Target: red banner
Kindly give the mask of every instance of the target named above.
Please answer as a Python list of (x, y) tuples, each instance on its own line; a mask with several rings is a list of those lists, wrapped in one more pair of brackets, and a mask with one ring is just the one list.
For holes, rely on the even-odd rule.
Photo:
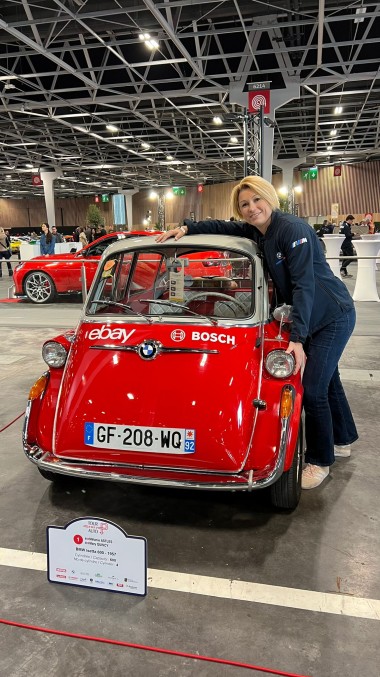
[(270, 113), (270, 89), (264, 90), (254, 90), (248, 92), (248, 111), (253, 113), (259, 112), (260, 108), (263, 107), (265, 115)]
[(336, 165), (335, 164), (333, 173), (334, 177), (340, 177), (342, 174), (342, 166), (340, 165)]
[(32, 178), (32, 185), (35, 186), (39, 186), (43, 183), (41, 178), (39, 174), (37, 175), (33, 175)]

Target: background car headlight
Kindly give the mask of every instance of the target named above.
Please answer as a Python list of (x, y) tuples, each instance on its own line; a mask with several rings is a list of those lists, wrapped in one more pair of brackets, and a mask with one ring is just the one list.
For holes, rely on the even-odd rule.
[(65, 364), (67, 356), (67, 350), (59, 343), (54, 341), (45, 343), (42, 349), (42, 356), (45, 362), (51, 367), (60, 368)]
[(274, 350), (267, 355), (265, 359), (265, 365), (266, 369), (273, 377), (278, 378), (286, 378), (292, 374), (295, 366), (295, 362), (294, 358), (292, 354), (287, 354), (282, 350)]

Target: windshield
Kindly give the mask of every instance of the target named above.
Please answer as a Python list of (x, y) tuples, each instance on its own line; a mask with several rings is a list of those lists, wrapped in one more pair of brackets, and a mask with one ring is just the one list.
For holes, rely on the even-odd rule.
[(222, 319), (243, 319), (251, 316), (254, 311), (254, 296), (253, 292), (254, 262), (249, 256), (243, 253), (221, 249), (210, 251), (199, 249), (164, 247), (158, 249), (156, 245), (153, 249), (121, 252), (104, 260), (87, 305), (87, 313), (91, 315), (120, 314), (147, 318), (151, 321), (155, 318), (165, 319), (171, 317), (191, 319), (198, 316), (213, 320)]

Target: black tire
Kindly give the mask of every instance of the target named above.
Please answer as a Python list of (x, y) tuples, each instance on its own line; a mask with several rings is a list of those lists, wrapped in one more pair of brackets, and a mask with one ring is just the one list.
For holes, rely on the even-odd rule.
[(296, 508), (299, 502), (301, 494), (301, 483), (303, 460), (303, 425), (301, 418), (297, 442), (293, 459), (290, 469), (282, 474), (280, 478), (270, 487), (271, 491), (271, 501), (273, 506), (282, 510), (292, 511)]
[(47, 480), (57, 485), (59, 484), (61, 485), (67, 483), (71, 478), (67, 476), (42, 469), (38, 467), (38, 470), (42, 477)]
[(25, 294), (30, 301), (34, 303), (41, 304), (52, 302), (56, 295), (56, 289), (53, 280), (48, 274), (41, 271), (32, 271), (26, 277), (24, 283), (24, 288)]

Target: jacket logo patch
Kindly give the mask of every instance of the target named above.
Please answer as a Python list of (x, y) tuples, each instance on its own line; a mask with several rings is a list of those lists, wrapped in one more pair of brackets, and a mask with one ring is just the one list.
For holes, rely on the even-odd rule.
[(305, 237), (293, 242), (291, 246), (291, 248), (295, 248), (297, 246), (308, 242), (307, 238)]

